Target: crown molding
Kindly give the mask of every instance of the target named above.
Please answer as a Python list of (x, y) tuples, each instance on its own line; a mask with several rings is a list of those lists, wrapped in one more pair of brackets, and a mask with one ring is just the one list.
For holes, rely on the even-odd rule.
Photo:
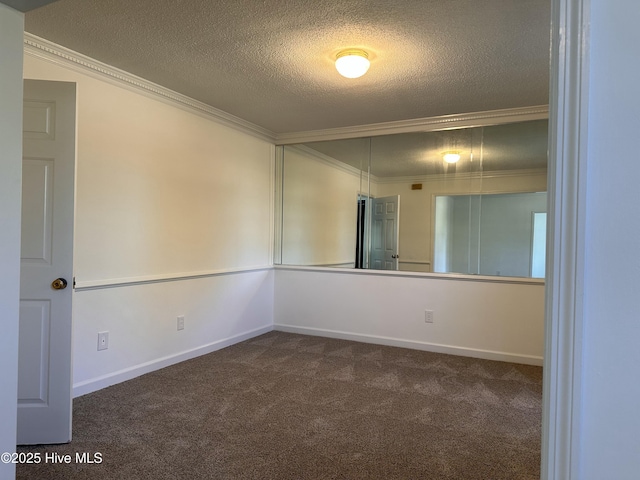
[(535, 106), (478, 112), (462, 114), (456, 114), (363, 125), (311, 131), (276, 134), (276, 143), (280, 145), (318, 141), (332, 140), (415, 132), (426, 132), (462, 128), (478, 127), (526, 121), (548, 119), (549, 109), (548, 105)]
[[(372, 183), (377, 184), (414, 183), (428, 183), (433, 182), (440, 183), (448, 181), (463, 181), (478, 180), (494, 178), (519, 178), (525, 176), (527, 177), (537, 175), (546, 179), (547, 175), (547, 168), (541, 168), (539, 169), (528, 169), (474, 172), (467, 172), (452, 174), (413, 175), (403, 176), (381, 177), (371, 174), (368, 175)], [(316, 151), (302, 144), (296, 144), (294, 145), (287, 145), (288, 148), (307, 158), (323, 164), (359, 178), (367, 178), (367, 172), (339, 161), (331, 157)]]
[(278, 134), (209, 105), (82, 54), (29, 33), (24, 33), (24, 53), (93, 77), (151, 97), (261, 139), (280, 145), (319, 141), (375, 136), (401, 133), (422, 132), (483, 126), (544, 119), (548, 119), (549, 107), (545, 105), (439, 116), (319, 130)]
[(119, 69), (96, 60), (32, 34), (25, 32), (24, 37), (24, 53), (79, 72), (111, 83), (165, 102), (189, 112), (194, 113), (252, 136), (274, 143), (276, 139), (276, 134), (266, 129), (228, 113), (189, 97)]
[(308, 158), (321, 163), (359, 178), (368, 173), (357, 168), (335, 159), (329, 156), (317, 151), (303, 145), (290, 145), (288, 148)]
[(424, 183), (435, 182), (440, 183), (450, 181), (461, 181), (480, 180), (494, 178), (516, 178), (538, 175), (546, 179), (547, 173), (547, 169), (521, 169), (519, 170), (485, 171), (483, 172), (469, 172), (450, 174), (417, 175), (413, 176), (383, 177), (375, 177), (375, 183), (380, 184), (409, 183)]

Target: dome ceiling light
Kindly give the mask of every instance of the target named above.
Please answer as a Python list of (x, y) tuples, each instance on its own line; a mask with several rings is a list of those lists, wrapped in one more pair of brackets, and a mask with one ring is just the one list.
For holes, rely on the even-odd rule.
[(347, 78), (358, 78), (364, 75), (368, 71), (370, 64), (367, 52), (357, 49), (349, 49), (341, 51), (337, 55), (335, 64), (336, 68), (341, 75)]
[(452, 151), (448, 151), (450, 152), (445, 152), (443, 155), (443, 160), (447, 163), (451, 164), (456, 163), (459, 161), (461, 156), (460, 153)]

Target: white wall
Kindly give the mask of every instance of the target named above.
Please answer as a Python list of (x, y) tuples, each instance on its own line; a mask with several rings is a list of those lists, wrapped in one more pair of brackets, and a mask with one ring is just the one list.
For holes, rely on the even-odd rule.
[[(0, 358), (2, 385), (0, 389), (0, 452), (15, 452), (16, 439), (18, 338), (20, 255), (20, 233), (21, 225), (20, 216), (21, 194), (22, 146), (22, 48), (24, 15), (4, 5), (0, 4), (0, 105), (0, 226), (0, 317)], [(15, 478), (15, 465), (0, 462), (0, 478), (4, 479)]]
[(27, 55), (24, 67), (25, 78), (78, 82), (78, 146), (75, 257), (76, 277), (83, 282), (231, 268), (269, 265), (270, 245), (270, 181), (273, 146), (266, 142), (144, 95)]
[[(208, 353), (232, 344), (272, 330), (273, 318), (273, 270), (267, 269), (262, 271), (244, 272), (201, 278), (81, 291), (76, 294), (74, 309), (74, 395), (78, 396), (196, 356)], [(98, 352), (96, 348), (97, 331), (109, 331), (109, 350)], [(178, 332), (176, 319), (179, 314), (185, 316), (185, 329)]]
[[(307, 271), (300, 269), (278, 267), (275, 272), (275, 328), (283, 330), (416, 348), (432, 351), (541, 365), (543, 355), (544, 287), (543, 282), (515, 283), (480, 281), (432, 276), (414, 276), (381, 274), (370, 271), (363, 272)], [(425, 310), (434, 310), (434, 324), (425, 324)]]
[(361, 178), (358, 170), (346, 166), (338, 169), (338, 162), (327, 159), (310, 150), (294, 146), (285, 146), (284, 151), (283, 205), (282, 263), (291, 265), (344, 266), (353, 267), (355, 261), (357, 210), (357, 196), (361, 189)]
[[(273, 308), (272, 275), (259, 269), (271, 265), (273, 144), (146, 94), (142, 94), (113, 82), (26, 54), (24, 65), (25, 78), (78, 82), (77, 183), (74, 256), (74, 268), (78, 289), (74, 294), (74, 394), (80, 394), (271, 329)], [(97, 332), (110, 331), (109, 350), (97, 352)], [(186, 315), (185, 330), (177, 333), (177, 315)], [(158, 283), (136, 285), (138, 281)]]
[(579, 478), (587, 480), (613, 479), (620, 480), (638, 479), (640, 469), (640, 383), (637, 372), (640, 361), (640, 217), (638, 188), (640, 176), (640, 164), (634, 147), (640, 131), (640, 66), (638, 50), (640, 43), (640, 11), (637, 0), (591, 0), (591, 24), (587, 201), (586, 262), (584, 310), (582, 426)]
[[(0, 358), (2, 385), (0, 389), (0, 452), (14, 452), (16, 445), (16, 421), (18, 390), (18, 304), (20, 296), (20, 244), (20, 216), (22, 165), (22, 38), (24, 15), (0, 3), (0, 86), (0, 169), (0, 251), (0, 327), (2, 331), (0, 338)], [(0, 478), (13, 478), (15, 474), (15, 465), (0, 462)]]

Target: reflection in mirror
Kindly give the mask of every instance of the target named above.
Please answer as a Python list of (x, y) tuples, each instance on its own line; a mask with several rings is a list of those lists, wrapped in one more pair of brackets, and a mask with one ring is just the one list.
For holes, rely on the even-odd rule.
[(545, 244), (546, 236), (546, 210), (547, 200), (545, 191), (536, 193), (523, 193), (476, 195), (444, 195), (435, 197), (434, 262), (434, 272), (524, 277), (544, 277)]
[[(426, 132), (418, 132), (353, 139), (306, 143), (282, 147), (282, 217), (280, 229), (279, 264), (292, 265), (369, 268), (426, 272), (450, 272), (489, 275), (518, 276), (544, 276), (540, 252), (532, 247), (535, 239), (532, 214), (546, 212), (546, 195), (546, 185), (547, 151), (547, 120), (536, 120), (509, 124)], [(524, 249), (517, 257), (504, 242), (492, 245), (496, 238), (504, 240), (498, 229), (492, 236), (491, 216), (506, 217), (506, 206), (519, 202), (505, 194), (525, 193), (538, 199), (535, 208), (527, 213), (527, 221), (520, 220), (518, 238), (527, 238), (527, 257), (524, 261)], [(443, 219), (455, 209), (460, 212), (465, 204), (469, 231), (465, 233), (460, 230), (461, 217), (449, 225)], [(445, 162), (444, 154), (454, 154), (454, 163)], [(470, 260), (469, 253), (472, 248), (480, 255)], [(483, 215), (485, 231), (479, 234)], [(491, 252), (490, 261), (483, 258)]]
[(339, 141), (339, 149), (349, 153), (349, 162), (344, 162), (313, 148), (309, 145), (293, 145), (284, 147), (282, 183), (282, 252), (282, 264), (297, 265), (355, 268), (358, 201), (360, 193), (369, 191), (367, 174), (370, 144), (370, 138)]

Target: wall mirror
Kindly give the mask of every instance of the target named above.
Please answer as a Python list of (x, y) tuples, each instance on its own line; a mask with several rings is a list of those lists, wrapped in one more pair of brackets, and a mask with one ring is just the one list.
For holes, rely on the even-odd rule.
[(278, 146), (278, 200), (281, 204), (276, 239), (276, 264), (322, 267), (354, 268), (527, 277), (544, 277), (544, 240), (546, 233), (547, 134), (548, 123), (545, 119), (493, 125), (424, 132), (416, 132)]

